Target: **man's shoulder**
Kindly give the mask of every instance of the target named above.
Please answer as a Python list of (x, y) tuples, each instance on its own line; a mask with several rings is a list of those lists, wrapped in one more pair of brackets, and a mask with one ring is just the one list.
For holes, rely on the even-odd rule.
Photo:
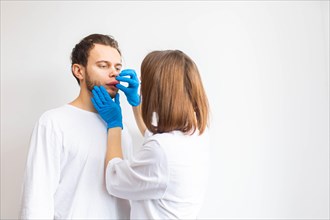
[(65, 119), (68, 115), (70, 111), (70, 109), (68, 105), (66, 104), (52, 109), (50, 109), (48, 110), (41, 114), (41, 115), (39, 118), (39, 123), (46, 123), (55, 120)]

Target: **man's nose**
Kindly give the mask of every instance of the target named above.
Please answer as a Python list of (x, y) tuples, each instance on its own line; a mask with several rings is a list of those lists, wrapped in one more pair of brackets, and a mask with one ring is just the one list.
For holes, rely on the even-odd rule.
[(118, 70), (114, 67), (113, 66), (110, 70), (109, 75), (111, 77), (115, 77), (119, 75), (120, 71)]

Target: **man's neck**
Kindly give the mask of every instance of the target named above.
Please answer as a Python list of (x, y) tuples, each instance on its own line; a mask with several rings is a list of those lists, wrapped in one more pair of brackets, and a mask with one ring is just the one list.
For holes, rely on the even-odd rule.
[(81, 109), (92, 112), (96, 112), (96, 111), (91, 101), (91, 92), (90, 92), (86, 89), (81, 87), (79, 95), (75, 100), (70, 103), (69, 104)]

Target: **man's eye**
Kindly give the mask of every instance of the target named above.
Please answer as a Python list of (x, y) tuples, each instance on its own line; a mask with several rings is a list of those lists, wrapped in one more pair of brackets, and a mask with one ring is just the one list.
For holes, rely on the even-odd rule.
[(101, 65), (98, 67), (102, 68), (106, 68), (108, 66), (104, 65)]
[(116, 68), (117, 71), (121, 71), (121, 68)]

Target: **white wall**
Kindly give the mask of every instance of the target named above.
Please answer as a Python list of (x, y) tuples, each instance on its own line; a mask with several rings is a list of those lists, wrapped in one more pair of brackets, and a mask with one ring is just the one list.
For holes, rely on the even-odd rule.
[[(70, 53), (75, 44), (88, 34), (95, 33), (112, 34), (119, 42), (124, 55), (125, 67), (139, 69), (143, 57), (153, 49), (181, 49), (192, 57), (199, 67), (209, 98), (212, 110), (211, 130), (212, 134), (212, 174), (206, 199), (200, 218), (285, 218), (307, 219), (329, 218), (329, 1), (252, 1), (166, 2), (123, 2), (103, 1), (97, 2), (81, 1), (61, 2), (44, 1), (1, 1), (1, 218), (17, 219), (20, 202), (20, 194), (30, 135), (37, 119), (44, 111), (72, 101), (78, 94), (79, 88), (70, 71)], [(129, 107), (122, 100), (124, 116), (128, 122), (134, 119)], [(135, 124), (131, 123), (130, 128), (137, 143), (141, 143)]]

